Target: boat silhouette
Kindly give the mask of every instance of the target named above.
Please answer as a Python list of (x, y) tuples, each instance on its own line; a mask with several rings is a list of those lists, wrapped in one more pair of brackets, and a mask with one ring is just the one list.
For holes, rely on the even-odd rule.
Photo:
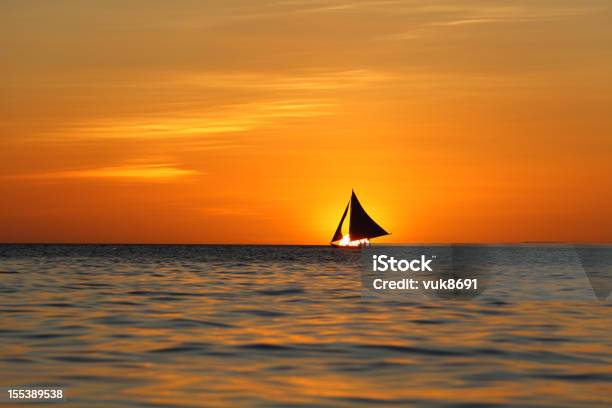
[[(343, 213), (337, 228), (331, 240), (330, 245), (337, 248), (347, 248), (354, 249), (369, 245), (371, 239), (389, 234), (368, 215), (359, 201), (353, 189), (349, 202)], [(343, 234), (343, 227), (348, 214), (348, 233)]]

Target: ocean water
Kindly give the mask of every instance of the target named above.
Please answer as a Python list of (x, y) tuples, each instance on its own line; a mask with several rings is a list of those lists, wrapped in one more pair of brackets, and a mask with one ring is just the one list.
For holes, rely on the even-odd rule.
[[(520, 252), (522, 264), (499, 262), (495, 285), (475, 299), (456, 301), (432, 298), (372, 299), (362, 296), (359, 252), (335, 250), (327, 247), (272, 246), (122, 246), (0, 245), (0, 388), (62, 387), (66, 398), (56, 406), (77, 407), (191, 407), (212, 406), (303, 407), (415, 406), (434, 407), (505, 406), (544, 407), (606, 407), (612, 405), (612, 304), (595, 298), (572, 248), (539, 247), (503, 248), (508, 253)], [(555, 296), (524, 296), (524, 276), (538, 276), (536, 293), (551, 293)]]

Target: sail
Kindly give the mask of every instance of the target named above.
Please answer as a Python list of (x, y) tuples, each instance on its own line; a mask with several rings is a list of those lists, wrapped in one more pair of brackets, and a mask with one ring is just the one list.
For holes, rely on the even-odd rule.
[(343, 236), (342, 231), (342, 226), (345, 219), (346, 218), (350, 203), (350, 200), (346, 207), (340, 221), (331, 241), (332, 242), (340, 240)]
[[(385, 230), (376, 223), (376, 222), (365, 212), (353, 190), (350, 202), (351, 211), (350, 215), (349, 230), (350, 240), (356, 240), (367, 238), (369, 239), (389, 234)], [(335, 236), (339, 233), (341, 222), (339, 228)], [(343, 218), (346, 214), (346, 209)]]

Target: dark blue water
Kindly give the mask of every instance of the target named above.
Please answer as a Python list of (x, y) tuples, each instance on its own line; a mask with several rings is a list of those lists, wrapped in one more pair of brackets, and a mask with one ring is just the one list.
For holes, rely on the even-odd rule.
[[(521, 264), (499, 263), (495, 286), (474, 300), (460, 301), (420, 298), (403, 301), (362, 298), (358, 252), (336, 250), (326, 247), (250, 246), (26, 246), (0, 245), (0, 387), (23, 388), (43, 385), (63, 388), (66, 396), (62, 406), (81, 407), (318, 406), (418, 406), (437, 407), (490, 406), (561, 407), (610, 406), (612, 385), (611, 301), (596, 300), (572, 248), (507, 248), (503, 251), (520, 251)], [(520, 276), (539, 274), (540, 290), (558, 294), (550, 297), (524, 296)]]

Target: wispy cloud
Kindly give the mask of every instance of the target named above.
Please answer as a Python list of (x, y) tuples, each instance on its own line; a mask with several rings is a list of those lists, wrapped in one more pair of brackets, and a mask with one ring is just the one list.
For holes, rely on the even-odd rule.
[[(152, 85), (150, 79), (142, 84), (135, 83), (129, 86), (153, 87), (161, 95), (165, 95), (164, 102), (150, 106), (148, 110), (136, 115), (113, 117), (91, 118), (65, 123), (46, 132), (44, 137), (63, 141), (113, 139), (151, 139), (190, 142), (267, 128), (281, 124), (288, 120), (315, 118), (336, 113), (343, 104), (342, 95), (339, 91), (364, 87), (375, 86), (388, 80), (389, 76), (384, 73), (363, 69), (329, 71), (323, 70), (310, 70), (288, 73), (238, 72), (179, 72), (163, 73)], [(211, 150), (231, 147), (241, 143), (235, 140), (230, 143), (216, 141), (208, 146), (200, 145), (202, 149)], [(225, 95), (218, 100), (199, 99), (197, 95)]]
[[(295, 100), (291, 99), (242, 104), (224, 107), (217, 112), (186, 111), (165, 116), (161, 113), (154, 118), (148, 117), (142, 117), (124, 118), (99, 121), (82, 125), (76, 124), (67, 129), (74, 137), (90, 139), (100, 138), (113, 139), (173, 139), (243, 132), (272, 125), (283, 119), (298, 118), (308, 118), (324, 115), (330, 112), (335, 104), (322, 100)], [(213, 147), (220, 148), (219, 143)]]
[(510, 22), (525, 21), (525, 19), (516, 20), (516, 18), (510, 19), (483, 18), (470, 18), (468, 19), (464, 19), (448, 21), (431, 23), (431, 25), (436, 26), (454, 26), (474, 24), (492, 23), (505, 22)]
[(554, 8), (546, 7), (540, 7), (536, 4), (523, 6), (519, 6), (479, 4), (468, 5), (456, 3), (415, 7), (407, 12), (419, 16), (410, 30), (406, 31), (379, 36), (378, 39), (394, 41), (409, 40), (424, 37), (434, 32), (436, 28), (446, 28), (469, 26), (485, 24), (513, 24), (550, 21), (569, 18), (596, 12), (598, 8), (588, 4), (573, 6), (562, 6)]
[(321, 91), (343, 89), (372, 85), (390, 79), (389, 74), (363, 69), (350, 70), (307, 72), (279, 75), (256, 73), (197, 73), (178, 76), (175, 80), (178, 85), (221, 88), (242, 89), (253, 89), (283, 91)]
[(33, 179), (105, 179), (147, 181), (160, 181), (201, 174), (201, 173), (194, 170), (181, 168), (172, 163), (138, 164), (132, 164), (128, 163), (114, 166), (109, 166), (52, 172), (48, 172), (16, 176), (12, 178)]
[(257, 3), (258, 8), (235, 15), (234, 18), (246, 19), (255, 18), (271, 18), (288, 16), (293, 15), (332, 13), (337, 13), (361, 11), (365, 9), (389, 6), (402, 6), (402, 0), (374, 0), (358, 1), (314, 0), (305, 1), (300, 0), (296, 1), (282, 1), (272, 2), (267, 4)]

